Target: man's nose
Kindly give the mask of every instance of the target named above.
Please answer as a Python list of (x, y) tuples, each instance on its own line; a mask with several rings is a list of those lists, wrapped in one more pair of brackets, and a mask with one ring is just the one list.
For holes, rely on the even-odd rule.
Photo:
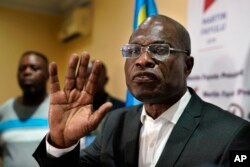
[(24, 71), (22, 72), (27, 75), (27, 74), (31, 74), (33, 71), (31, 67), (26, 67)]
[(145, 50), (145, 51), (141, 53), (141, 55), (137, 58), (136, 62), (136, 66), (138, 67), (145, 68), (154, 68), (155, 64), (155, 62), (150, 54), (151, 53), (147, 53), (149, 52)]

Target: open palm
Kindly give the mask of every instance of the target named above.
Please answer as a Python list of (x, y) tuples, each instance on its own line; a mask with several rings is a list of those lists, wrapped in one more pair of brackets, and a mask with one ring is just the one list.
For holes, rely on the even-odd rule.
[(52, 142), (55, 146), (63, 148), (68, 147), (76, 143), (79, 139), (87, 134), (96, 128), (104, 116), (107, 111), (112, 107), (112, 104), (108, 102), (103, 104), (97, 111), (93, 111), (92, 103), (98, 80), (102, 69), (102, 65), (100, 61), (96, 61), (93, 66), (90, 76), (87, 79), (87, 70), (89, 59), (89, 54), (83, 53), (80, 57), (76, 55), (72, 55), (68, 64), (67, 70), (65, 78), (65, 83), (63, 91), (60, 89), (60, 85), (58, 80), (57, 71), (57, 67), (55, 63), (50, 63), (50, 82), (51, 86), (50, 105), (49, 114), (50, 136)]

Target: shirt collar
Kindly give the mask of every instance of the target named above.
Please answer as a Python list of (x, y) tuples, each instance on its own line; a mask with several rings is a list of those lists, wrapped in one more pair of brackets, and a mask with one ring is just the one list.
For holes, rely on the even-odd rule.
[[(159, 116), (156, 120), (160, 119), (164, 119), (169, 121), (173, 123), (174, 124), (176, 124), (179, 118), (183, 112), (188, 103), (191, 98), (191, 95), (189, 91), (187, 90), (185, 94), (182, 96), (180, 100), (179, 100), (168, 109)], [(146, 118), (151, 116), (149, 116), (146, 112), (144, 104), (142, 110), (142, 111), (140, 119), (143, 125), (143, 122), (144, 124)]]

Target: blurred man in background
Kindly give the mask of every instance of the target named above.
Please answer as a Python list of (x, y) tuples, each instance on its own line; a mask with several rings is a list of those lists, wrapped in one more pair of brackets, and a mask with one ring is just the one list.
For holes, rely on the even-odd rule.
[(43, 137), (48, 131), (48, 112), (49, 98), (46, 90), (46, 86), (49, 75), (48, 70), (48, 60), (46, 56), (41, 53), (34, 51), (27, 51), (21, 56), (18, 67), (17, 73), (17, 77), (19, 85), (22, 91), (22, 95), (10, 99), (5, 102), (0, 108), (0, 146), (2, 165), (4, 167), (33, 167), (38, 166), (37, 162), (33, 159), (32, 154), (40, 141)]
[[(124, 107), (125, 107), (125, 102), (121, 100), (110, 95), (105, 89), (106, 86), (109, 80), (109, 78), (107, 74), (107, 69), (104, 63), (102, 65), (101, 75), (98, 80), (96, 92), (94, 96), (93, 103), (93, 109), (96, 110), (104, 103), (107, 102), (111, 102), (113, 105), (111, 109), (108, 111), (112, 111), (119, 108)], [(91, 144), (97, 134), (100, 133), (102, 127), (105, 120), (105, 118), (104, 118), (97, 128), (84, 138), (86, 139), (84, 140), (82, 140), (81, 143), (81, 147), (83, 148)], [(93, 64), (95, 60), (93, 60), (89, 63), (88, 67), (87, 76), (89, 77), (93, 67)]]
[[(121, 100), (110, 95), (105, 89), (106, 86), (109, 80), (109, 78), (107, 75), (107, 69), (105, 65), (106, 64), (102, 64), (101, 76), (100, 76), (98, 80), (96, 92), (94, 96), (93, 107), (94, 110), (97, 110), (103, 103), (107, 102), (107, 101), (112, 103), (113, 105), (110, 111), (120, 108), (125, 106), (125, 103)], [(88, 66), (88, 76), (89, 76), (92, 70), (93, 64), (95, 60), (94, 60), (90, 62)]]

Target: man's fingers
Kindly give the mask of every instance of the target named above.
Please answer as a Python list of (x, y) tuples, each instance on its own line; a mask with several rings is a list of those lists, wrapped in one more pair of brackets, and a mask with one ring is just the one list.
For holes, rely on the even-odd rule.
[(80, 59), (79, 67), (77, 72), (76, 83), (76, 89), (77, 89), (81, 91), (83, 88), (87, 79), (88, 75), (88, 65), (90, 57), (90, 56), (87, 52), (83, 52)]
[(65, 91), (70, 90), (72, 90), (75, 86), (75, 81), (76, 83), (75, 79), (76, 75), (76, 70), (79, 59), (78, 55), (76, 54), (72, 54), (72, 56), (70, 58), (68, 65), (66, 74), (65, 78), (65, 82), (64, 89)]
[(59, 91), (60, 91), (60, 86), (58, 78), (57, 66), (55, 62), (51, 62), (53, 63), (50, 63), (49, 69), (50, 83), (51, 87), (50, 85), (51, 93), (53, 93)]
[(103, 70), (103, 66), (101, 62), (98, 60), (96, 60), (93, 65), (93, 67), (90, 75), (87, 82), (85, 91), (89, 94), (91, 95), (95, 95), (93, 94), (95, 93), (98, 81), (101, 74), (101, 70)]

